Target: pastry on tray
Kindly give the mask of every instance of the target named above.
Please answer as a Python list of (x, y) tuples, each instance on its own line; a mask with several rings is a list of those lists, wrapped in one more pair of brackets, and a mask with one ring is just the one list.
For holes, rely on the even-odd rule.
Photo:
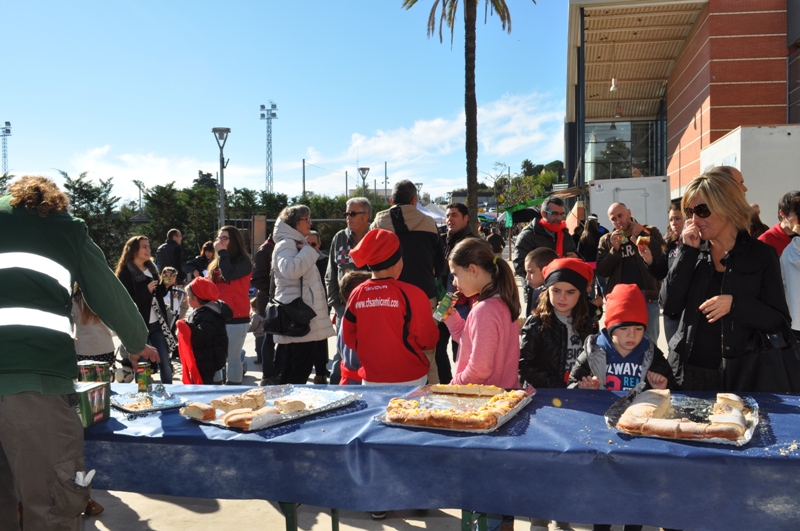
[(492, 396), (500, 394), (504, 392), (504, 389), (493, 385), (471, 384), (462, 385), (458, 384), (436, 384), (431, 386), (431, 391), (435, 393), (464, 395), (473, 396)]
[[(501, 394), (496, 394), (487, 402), (475, 411), (459, 411), (455, 408), (447, 409), (437, 409), (421, 408), (418, 401), (399, 398), (391, 399), (386, 409), (386, 421), (393, 423), (460, 430), (488, 430), (497, 426), (499, 418), (508, 414), (529, 395), (524, 391), (518, 390), (505, 392), (501, 390)], [(477, 397), (477, 392), (471, 394)]]
[(617, 423), (617, 428), (626, 433), (681, 439), (702, 439), (721, 438), (731, 440), (736, 440), (742, 437), (746, 430), (746, 423), (743, 412), (744, 404), (739, 396), (728, 393), (717, 394), (717, 401), (714, 405), (714, 413), (709, 417), (710, 423), (697, 422), (684, 418), (671, 418), (673, 411), (670, 405), (670, 390), (650, 390), (640, 393), (622, 415)]

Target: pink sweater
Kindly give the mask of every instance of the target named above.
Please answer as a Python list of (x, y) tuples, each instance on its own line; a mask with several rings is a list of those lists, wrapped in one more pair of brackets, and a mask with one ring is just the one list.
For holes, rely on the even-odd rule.
[(516, 321), (512, 321), (508, 307), (498, 295), (477, 303), (472, 309), (465, 322), (457, 312), (450, 315), (445, 322), (454, 340), (460, 345), (455, 376), (451, 382), (455, 384), (481, 384), (494, 385), (505, 388), (520, 388), (518, 373), (520, 355), (519, 330)]

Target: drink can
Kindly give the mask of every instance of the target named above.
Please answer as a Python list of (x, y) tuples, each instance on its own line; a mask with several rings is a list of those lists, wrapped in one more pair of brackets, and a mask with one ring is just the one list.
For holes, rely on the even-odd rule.
[(150, 367), (149, 362), (145, 361), (143, 362), (139, 362), (137, 367), (136, 374), (136, 379), (138, 386), (138, 392), (150, 392), (152, 383), (151, 378), (151, 371)]
[(101, 382), (111, 382), (110, 371), (110, 364), (106, 362), (95, 362), (95, 369), (97, 376), (96, 381)]
[(94, 382), (97, 380), (97, 376), (94, 361), (88, 360), (83, 360), (78, 362), (78, 366), (79, 374), (78, 381), (83, 382)]
[(433, 314), (433, 318), (437, 321), (441, 321), (444, 315), (450, 307), (455, 297), (454, 293), (449, 293), (449, 292), (444, 295), (442, 299), (437, 306)]

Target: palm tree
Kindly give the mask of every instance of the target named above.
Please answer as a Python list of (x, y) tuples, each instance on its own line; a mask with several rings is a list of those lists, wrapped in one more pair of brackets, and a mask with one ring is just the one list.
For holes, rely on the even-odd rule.
[[(475, 88), (476, 27), (478, 0), (463, 0), (464, 6), (465, 42), (465, 90), (467, 197), (470, 223), (474, 231), (478, 226), (477, 207), (477, 193), (478, 189), (477, 174), (478, 137), (477, 132), (477, 104)], [(434, 0), (427, 24), (427, 33), (428, 39), (434, 34), (438, 7), (441, 2), (441, 12), (439, 18), (439, 36), (442, 43), (442, 29), (445, 24), (451, 31), (451, 47), (453, 41), (455, 25), (455, 17), (460, 0)], [(485, 21), (488, 15), (489, 8), (500, 17), (502, 29), (511, 32), (511, 20), (509, 11), (505, 0), (485, 0)], [(418, 0), (403, 0), (402, 7), (407, 10), (416, 4)]]

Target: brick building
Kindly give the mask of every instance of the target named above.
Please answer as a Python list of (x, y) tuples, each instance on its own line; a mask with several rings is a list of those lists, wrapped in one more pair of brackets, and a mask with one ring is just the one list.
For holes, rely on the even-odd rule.
[[(687, 183), (707, 168), (701, 165), (701, 151), (738, 128), (783, 125), (800, 122), (800, 99), (797, 42), (800, 37), (800, 2), (796, 0), (715, 0), (699, 1), (615, 0), (569, 0), (569, 19), (565, 161), (568, 176), (578, 185), (597, 179), (645, 176), (669, 176), (672, 197), (679, 197)], [(717, 162), (741, 168), (741, 155), (734, 154)]]

